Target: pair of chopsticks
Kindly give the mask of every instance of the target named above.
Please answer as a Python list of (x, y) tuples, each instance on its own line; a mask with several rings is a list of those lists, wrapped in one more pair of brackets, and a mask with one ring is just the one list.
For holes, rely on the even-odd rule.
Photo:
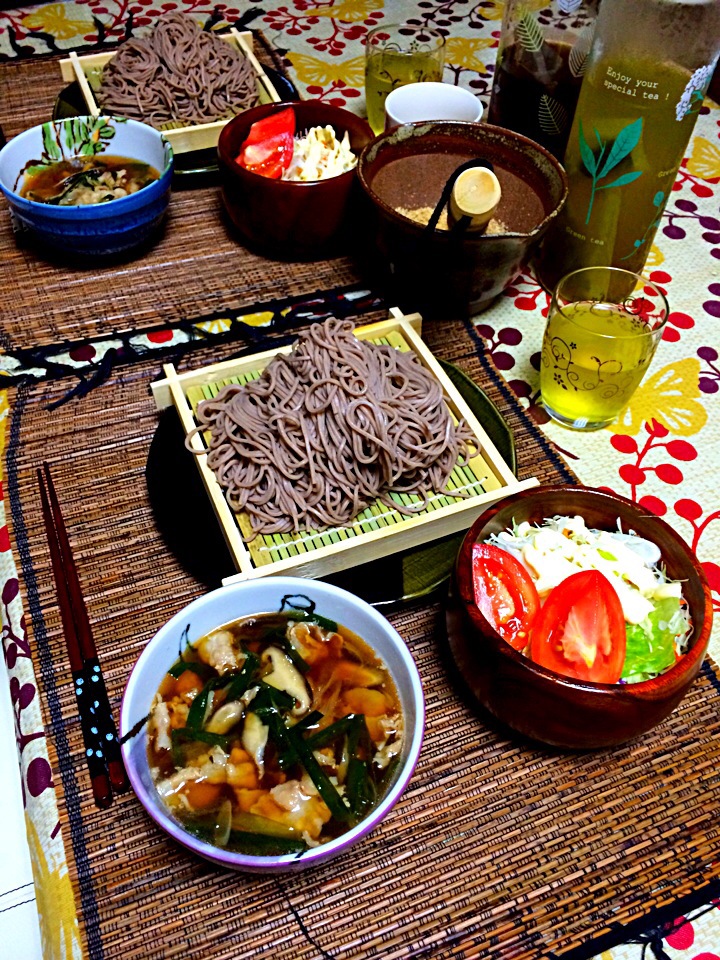
[(113, 794), (127, 791), (128, 782), (121, 755), (117, 733), (92, 634), (89, 620), (59, 503), (48, 464), (37, 470), (43, 516), (51, 557), (66, 645), (69, 657), (93, 796), (97, 807), (106, 808), (112, 803)]

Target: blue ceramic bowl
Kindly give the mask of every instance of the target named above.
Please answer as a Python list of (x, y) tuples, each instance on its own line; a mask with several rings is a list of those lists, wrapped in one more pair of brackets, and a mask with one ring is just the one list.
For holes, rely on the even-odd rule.
[[(30, 236), (50, 252), (91, 257), (104, 257), (120, 255), (143, 245), (154, 236), (164, 216), (169, 200), (173, 166), (173, 149), (159, 131), (143, 123), (129, 119), (85, 116), (50, 122), (36, 126), (14, 137), (0, 151), (0, 188), (8, 200), (13, 217), (20, 232)], [(160, 179), (130, 195), (99, 204), (71, 206), (58, 206), (25, 199), (19, 195), (27, 166), (48, 163), (89, 153), (123, 156), (151, 164), (160, 174)]]

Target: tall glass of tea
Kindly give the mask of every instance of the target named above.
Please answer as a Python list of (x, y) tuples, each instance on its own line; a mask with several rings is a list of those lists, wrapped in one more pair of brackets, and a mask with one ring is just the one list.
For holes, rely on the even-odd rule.
[(514, 130), (538, 142), (561, 160), (566, 146), (593, 36), (598, 0), (506, 0), (487, 122)]
[(566, 427), (587, 431), (600, 429), (613, 423), (627, 405), (648, 369), (662, 335), (668, 314), (668, 306), (663, 291), (648, 279), (619, 268), (591, 267), (574, 271), (560, 280), (553, 295), (542, 347), (541, 362), (541, 393), (543, 406), (554, 420)]
[(368, 33), (366, 43), (365, 91), (368, 122), (375, 134), (383, 131), (385, 124), (384, 106), (387, 95), (397, 87), (412, 83), (427, 81), (442, 82), (445, 48), (445, 38), (437, 29), (410, 23), (380, 25)]

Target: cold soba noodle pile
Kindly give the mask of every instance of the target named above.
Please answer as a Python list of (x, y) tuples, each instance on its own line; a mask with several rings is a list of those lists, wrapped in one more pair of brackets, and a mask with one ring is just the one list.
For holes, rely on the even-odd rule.
[(256, 79), (251, 64), (231, 44), (201, 29), (193, 20), (180, 14), (168, 14), (158, 20), (149, 38), (127, 40), (105, 67), (97, 100), (106, 112), (143, 121), (157, 127), (172, 120), (193, 124), (228, 118), (257, 103)]
[[(330, 319), (301, 334), (292, 353), (275, 357), (257, 380), (242, 386), (228, 385), (214, 398), (198, 405), (199, 431), (211, 429), (208, 460), (233, 510), (247, 512), (256, 534), (293, 532), (348, 524), (377, 498), (394, 509), (412, 513), (425, 507), (430, 492), (463, 495), (444, 488), (453, 469), (475, 453), (476, 441), (464, 421), (456, 426), (443, 398), (441, 387), (412, 354), (354, 338), (352, 322)], [(389, 496), (390, 492), (417, 494), (422, 498), (415, 508), (403, 507)]]

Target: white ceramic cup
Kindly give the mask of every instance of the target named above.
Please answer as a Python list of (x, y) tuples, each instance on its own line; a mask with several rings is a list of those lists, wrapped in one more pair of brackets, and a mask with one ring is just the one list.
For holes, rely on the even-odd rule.
[(483, 114), (483, 104), (471, 92), (464, 88), (441, 82), (427, 81), (403, 85), (392, 90), (385, 100), (385, 131), (389, 130), (403, 124), (422, 121), (447, 120), (479, 122)]

